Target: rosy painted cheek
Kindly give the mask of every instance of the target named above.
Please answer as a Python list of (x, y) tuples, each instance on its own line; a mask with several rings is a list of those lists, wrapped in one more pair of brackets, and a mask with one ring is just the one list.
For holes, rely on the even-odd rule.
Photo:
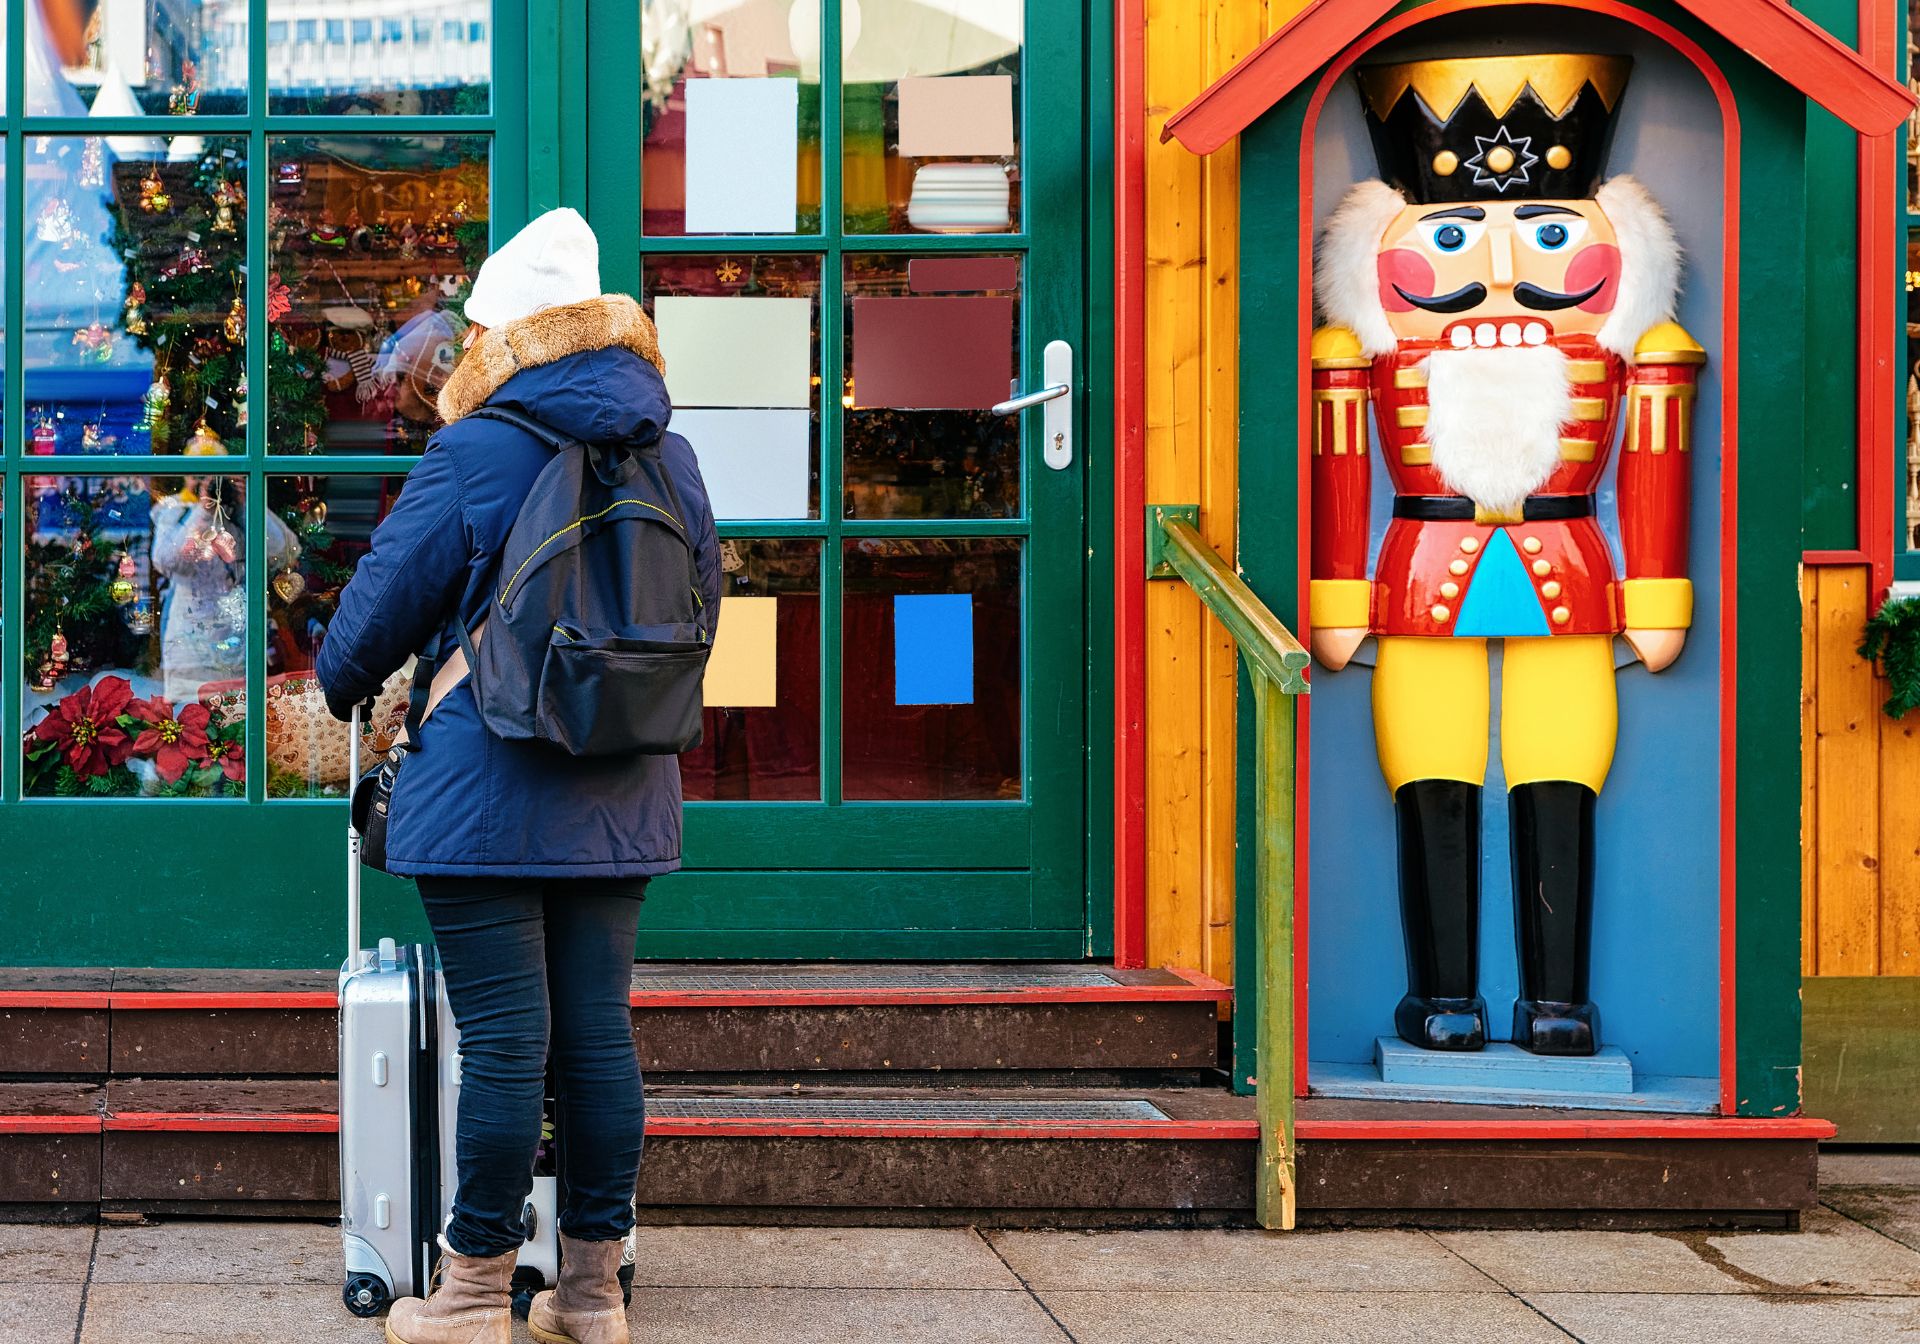
[(1579, 305), (1581, 309), (1592, 312), (1606, 312), (1611, 310), (1617, 299), (1621, 265), (1619, 249), (1614, 244), (1595, 243), (1582, 251), (1570, 262), (1563, 286), (1568, 293), (1581, 293), (1597, 284), (1601, 287), (1589, 298)]
[(1411, 312), (1415, 306), (1402, 297), (1398, 291), (1424, 296), (1434, 293), (1434, 274), (1431, 264), (1417, 251), (1402, 248), (1381, 252), (1376, 259), (1381, 304), (1389, 312)]

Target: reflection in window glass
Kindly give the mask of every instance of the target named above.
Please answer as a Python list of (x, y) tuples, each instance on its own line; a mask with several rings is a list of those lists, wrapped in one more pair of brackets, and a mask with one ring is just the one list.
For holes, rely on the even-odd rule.
[(1016, 369), (1020, 259), (1012, 256), (980, 257), (849, 254), (846, 258), (846, 345), (850, 387), (843, 419), (845, 508), (847, 517), (1006, 517), (1020, 512), (1021, 417), (994, 415), (989, 408), (1009, 395)]
[[(222, 477), (40, 476), (23, 482), (27, 524), (24, 696), (24, 792), (30, 796), (237, 796), (245, 793), (244, 678), (247, 618), (243, 578), (246, 547), (242, 480)], [(266, 537), (269, 565), (290, 555), (292, 535), (270, 517)]]
[(26, 147), (24, 350), (29, 455), (165, 454), (216, 455), (243, 451), (247, 416), (245, 138), (185, 136), (32, 136)]
[(644, 145), (643, 202), (645, 232), (656, 235), (818, 232), (820, 225), (820, 100), (817, 5), (779, 0), (724, 0), (689, 7), (685, 0), (641, 0)]
[(475, 136), (384, 137), (285, 137), (271, 141), (270, 255), (265, 300), (269, 322), (270, 450), (279, 453), (419, 454), (437, 423), (434, 400), (457, 359), (464, 325), (460, 309), (487, 249), (489, 204), (488, 138)]
[(1018, 799), (1021, 795), (1021, 542), (1012, 538), (892, 539), (867, 538), (845, 542), (843, 614), (843, 795), (848, 799)]
[(723, 595), (713, 669), (708, 676), (701, 745), (681, 757), (683, 788), (689, 800), (817, 800), (820, 795), (820, 637), (819, 588), (821, 545), (816, 540), (727, 538), (722, 541)]
[[(457, 114), (484, 115), (489, 111), (491, 4), (486, 0), (268, 0), (268, 52), (269, 110), (276, 113), (335, 114), (370, 113), (413, 115)], [(325, 21), (325, 43), (314, 42), (313, 25)]]
[[(367, 548), (374, 529), (396, 503), (404, 477), (332, 475), (268, 478), (268, 511), (274, 530), (290, 539), (274, 559), (266, 580), (266, 792), (270, 798), (344, 796), (349, 786), (349, 740), (346, 726), (331, 717), (312, 669), (337, 608), (339, 596)], [(386, 751), (404, 721), (412, 664), (393, 675), (366, 721), (368, 754)]]
[(241, 114), (247, 110), (247, 0), (35, 0), (27, 5), (27, 94), (29, 115), (146, 115)]
[(1920, 230), (1908, 230), (1904, 287), (1904, 358), (1902, 386), (1906, 434), (1904, 489), (1905, 503), (1902, 532), (1905, 549), (1920, 549)]
[(697, 452), (717, 520), (818, 517), (819, 505), (818, 454), (820, 257), (808, 255), (654, 255), (644, 258), (641, 297), (657, 322), (674, 408), (672, 426)]
[[(846, 231), (869, 233), (910, 232), (957, 233), (1003, 232), (1018, 228), (1024, 3), (1013, 0), (840, 0), (843, 38), (843, 188)], [(795, 9), (812, 8), (815, 0), (801, 0)]]

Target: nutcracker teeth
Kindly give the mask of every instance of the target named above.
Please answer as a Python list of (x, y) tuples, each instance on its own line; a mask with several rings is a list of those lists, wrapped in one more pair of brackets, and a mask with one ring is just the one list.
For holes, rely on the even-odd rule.
[(1474, 329), (1474, 338), (1476, 345), (1485, 348), (1490, 348), (1496, 345), (1498, 338), (1498, 331), (1494, 323), (1488, 322), (1481, 322)]
[(1508, 322), (1501, 325), (1499, 332), (1499, 339), (1502, 346), (1518, 347), (1522, 340), (1522, 333), (1520, 325), (1514, 322)]
[(1532, 346), (1537, 346), (1545, 343), (1548, 337), (1548, 332), (1546, 326), (1539, 322), (1528, 322), (1524, 327), (1522, 335), (1525, 344)]
[(1463, 349), (1471, 347), (1473, 343), (1472, 331), (1465, 325), (1453, 327), (1451, 334), (1451, 342), (1454, 348)]

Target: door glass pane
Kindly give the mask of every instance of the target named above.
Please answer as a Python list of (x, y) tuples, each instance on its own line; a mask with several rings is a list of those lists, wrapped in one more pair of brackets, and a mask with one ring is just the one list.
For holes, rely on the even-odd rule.
[(270, 142), (272, 191), (268, 291), (269, 449), (278, 453), (420, 454), (438, 422), (434, 400), (456, 361), (465, 324), (460, 308), (488, 248), (490, 140), (482, 136), (276, 138)]
[(246, 641), (244, 483), (238, 477), (32, 476), (23, 482), (27, 527), (24, 699), (24, 792), (30, 796), (236, 796), (244, 793), (244, 670)]
[(435, 0), (411, 6), (388, 0), (268, 0), (267, 59), (270, 112), (288, 114), (487, 114), (490, 104), (493, 15), (489, 0)]
[(847, 384), (843, 430), (846, 517), (1006, 517), (1020, 512), (1021, 417), (994, 415), (989, 408), (1009, 395), (1016, 370), (1020, 258), (849, 254), (845, 260)]
[(1904, 497), (1901, 532), (1904, 549), (1920, 549), (1920, 230), (1909, 230), (1906, 242), (1903, 330), (1905, 334), (1902, 388), (1906, 433), (1905, 478), (1902, 484)]
[(246, 277), (244, 136), (32, 136), (27, 143), (24, 352), (29, 454), (221, 454), (243, 451), (247, 408), (244, 388)]
[(1015, 538), (867, 539), (844, 542), (843, 651), (843, 793), (847, 799), (1018, 799), (1021, 795), (1021, 543)]
[[(403, 476), (331, 475), (268, 478), (267, 527), (271, 544), (266, 589), (266, 790), (268, 798), (344, 796), (350, 783), (347, 727), (331, 717), (312, 669), (343, 590), (376, 527), (397, 501)], [(366, 721), (368, 755), (387, 750), (405, 717), (412, 662), (392, 677)]]
[(674, 407), (672, 427), (695, 448), (718, 520), (807, 518), (819, 515), (818, 449), (820, 257), (811, 255), (654, 256), (644, 259), (641, 293), (657, 324)]
[(820, 542), (810, 539), (727, 538), (720, 543), (724, 581), (718, 633), (706, 683), (702, 744), (681, 758), (683, 789), (688, 800), (817, 800), (820, 795)]
[(27, 106), (29, 115), (66, 116), (92, 113), (105, 116), (239, 114), (247, 110), (247, 5), (236, 0), (35, 0), (27, 5)]
[(843, 68), (844, 206), (846, 231), (862, 233), (915, 232), (954, 233), (1004, 232), (1019, 227), (1021, 81), (1024, 0), (839, 0), (845, 55)]
[(819, 232), (820, 225), (820, 99), (818, 6), (809, 0), (700, 0), (642, 0), (643, 202), (645, 232), (657, 235)]

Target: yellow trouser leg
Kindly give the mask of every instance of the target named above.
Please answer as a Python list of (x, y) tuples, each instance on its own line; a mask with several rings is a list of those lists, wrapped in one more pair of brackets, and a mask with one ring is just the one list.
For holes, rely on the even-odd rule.
[(1465, 638), (1380, 637), (1372, 689), (1372, 705), (1379, 761), (1390, 792), (1413, 780), (1444, 779), (1482, 785), (1487, 764), (1490, 711), (1489, 672), (1485, 639)]
[(1502, 759), (1508, 787), (1545, 781), (1574, 781), (1600, 791), (1610, 767), (1617, 737), (1618, 713), (1611, 637), (1595, 635), (1506, 639), (1504, 652), (1501, 718)]

